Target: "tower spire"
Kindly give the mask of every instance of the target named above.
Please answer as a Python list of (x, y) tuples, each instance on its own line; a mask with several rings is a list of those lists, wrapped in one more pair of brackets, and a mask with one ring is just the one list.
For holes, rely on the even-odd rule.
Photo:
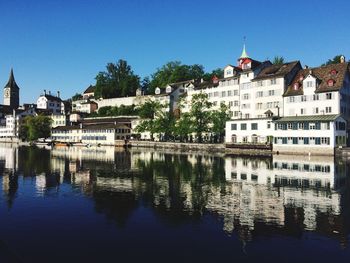
[(245, 42), (246, 42), (246, 38), (244, 35), (244, 39), (242, 40), (244, 40), (242, 53), (240, 57), (240, 59), (245, 58), (249, 58), (249, 57), (246, 51), (246, 47)]

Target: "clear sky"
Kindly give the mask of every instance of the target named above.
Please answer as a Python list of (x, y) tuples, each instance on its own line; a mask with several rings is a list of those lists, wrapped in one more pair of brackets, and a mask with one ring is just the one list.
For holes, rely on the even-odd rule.
[(255, 0), (245, 1), (223, 0), (210, 1), (206, 0), (122, 0), (0, 0), (0, 88), (6, 84), (12, 66), (20, 89), (20, 102), (34, 102), (44, 89), (49, 90), (55, 93), (60, 90), (63, 98), (69, 98), (77, 92), (81, 92), (90, 84), (94, 84), (94, 78), (99, 71), (103, 71), (107, 62), (115, 62), (121, 58), (128, 61), (135, 73), (143, 77), (152, 73), (159, 67), (171, 60), (178, 60), (187, 64), (201, 63), (207, 71), (230, 64), (234, 64), (242, 49), (243, 37), (246, 36), (247, 53), (253, 58), (259, 60), (271, 59), (276, 55), (283, 56), (287, 61), (301, 60), (302, 65), (317, 66), (338, 54), (343, 54), (350, 59), (350, 0), (320, 0), (316, 1), (298, 0), (289, 1)]

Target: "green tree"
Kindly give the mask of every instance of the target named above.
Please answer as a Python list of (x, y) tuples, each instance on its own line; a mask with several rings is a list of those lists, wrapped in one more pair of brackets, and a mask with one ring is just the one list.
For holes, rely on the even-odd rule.
[(96, 79), (95, 92), (95, 98), (110, 98), (117, 97), (134, 96), (137, 90), (140, 86), (140, 80), (139, 76), (135, 75), (131, 68), (131, 66), (127, 64), (127, 61), (123, 60), (119, 60), (116, 64), (112, 63), (107, 64), (105, 72), (99, 72), (95, 79)]
[(203, 79), (206, 81), (210, 81), (215, 76), (219, 78), (219, 79), (224, 77), (224, 73), (223, 69), (219, 68), (218, 68), (214, 70), (210, 73), (206, 73), (203, 75)]
[(193, 127), (194, 131), (196, 134), (197, 140), (198, 142), (202, 142), (202, 136), (204, 132), (208, 132), (209, 130), (209, 125), (211, 121), (211, 116), (210, 111), (208, 111), (212, 105), (212, 104), (208, 99), (208, 95), (204, 93), (199, 93), (192, 96), (190, 114), (193, 120)]
[(336, 64), (341, 62), (341, 59), (342, 55), (337, 55), (332, 59), (327, 59), (329, 60), (320, 66), (324, 66), (332, 64)]
[(174, 128), (174, 132), (176, 136), (178, 136), (181, 142), (187, 142), (189, 138), (187, 137), (194, 131), (193, 128), (193, 122), (190, 114), (188, 113), (181, 113), (180, 117), (177, 121)]
[(173, 136), (175, 128), (175, 123), (176, 121), (173, 113), (166, 110), (165, 111), (166, 105), (162, 105), (162, 109), (161, 110), (157, 112), (155, 120), (155, 132), (160, 134), (161, 136), (161, 140), (167, 141)]
[(272, 63), (275, 65), (280, 65), (284, 64), (285, 60), (284, 61), (284, 57), (280, 56), (275, 56)]
[(211, 131), (214, 133), (219, 142), (223, 142), (223, 139), (225, 135), (225, 130), (226, 122), (231, 119), (230, 118), (229, 112), (229, 108), (226, 104), (222, 103), (220, 105), (220, 109), (218, 110), (213, 111), (211, 115), (212, 123)]
[(162, 105), (157, 101), (151, 100), (147, 100), (146, 102), (141, 105), (137, 108), (139, 115), (142, 120), (140, 124), (136, 127), (136, 132), (150, 132), (151, 140), (154, 140), (153, 135), (159, 131), (159, 126), (155, 120), (157, 113), (158, 115), (162, 108)]
[(19, 133), (20, 137), (22, 140), (33, 141), (38, 139), (39, 138), (47, 138), (50, 136), (51, 132), (51, 126), (52, 120), (50, 117), (42, 115), (37, 115), (39, 116), (26, 116), (22, 121), (19, 129)]
[(148, 93), (152, 94), (157, 87), (161, 88), (165, 88), (168, 84), (183, 81), (194, 79), (200, 79), (204, 74), (204, 70), (203, 66), (198, 64), (190, 65), (183, 65), (178, 61), (169, 62), (156, 70), (156, 72), (151, 76), (152, 78), (149, 85)]

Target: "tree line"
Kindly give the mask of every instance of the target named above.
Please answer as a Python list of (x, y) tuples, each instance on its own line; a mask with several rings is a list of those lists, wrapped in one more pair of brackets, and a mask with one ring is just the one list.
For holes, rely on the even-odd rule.
[[(223, 142), (224, 138), (226, 121), (230, 120), (229, 109), (223, 102), (218, 110), (210, 110), (212, 104), (208, 99), (208, 95), (204, 93), (199, 93), (192, 96), (189, 111), (183, 112), (185, 102), (180, 100), (179, 105), (179, 112), (172, 112), (168, 110), (168, 105), (164, 105), (154, 100), (150, 100), (139, 106), (139, 115), (142, 120), (135, 130), (136, 133), (149, 132), (152, 141), (154, 138), (154, 134), (158, 134), (161, 141), (173, 141), (175, 140), (183, 142)], [(204, 140), (204, 136), (207, 138)]]

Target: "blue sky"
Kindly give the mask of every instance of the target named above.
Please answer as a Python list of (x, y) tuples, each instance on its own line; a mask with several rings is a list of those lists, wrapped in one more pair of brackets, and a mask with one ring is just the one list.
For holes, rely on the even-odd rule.
[(114, 62), (121, 58), (128, 61), (135, 73), (143, 77), (152, 73), (159, 67), (171, 60), (179, 60), (187, 64), (201, 63), (207, 71), (230, 64), (234, 64), (242, 49), (243, 37), (247, 38), (246, 42), (248, 54), (256, 60), (272, 59), (276, 55), (283, 56), (287, 61), (298, 60), (310, 66), (316, 66), (338, 54), (343, 54), (350, 59), (350, 20), (348, 16), (350, 9), (350, 1), (321, 1), (298, 0), (290, 1), (255, 0), (247, 1), (219, 0), (215, 1), (147, 0), (110, 1), (106, 0), (0, 0), (0, 88), (6, 84), (11, 67), (13, 67), (17, 83), (20, 87), (20, 102), (34, 102), (44, 89), (54, 92), (60, 90), (63, 98), (68, 98), (77, 92), (81, 92), (90, 84), (94, 84), (94, 78), (99, 71), (103, 71), (107, 62)]

